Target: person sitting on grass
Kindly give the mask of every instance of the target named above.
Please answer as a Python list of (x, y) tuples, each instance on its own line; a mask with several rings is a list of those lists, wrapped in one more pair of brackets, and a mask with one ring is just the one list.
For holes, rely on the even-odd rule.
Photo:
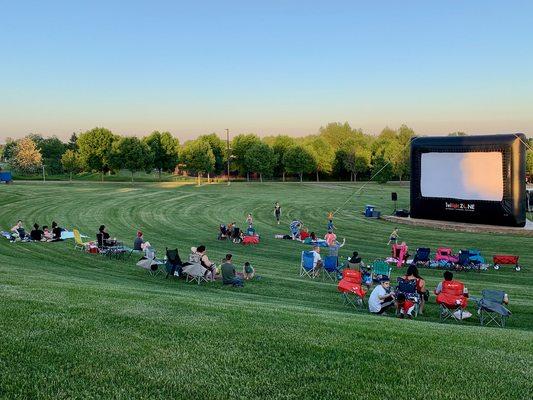
[(141, 231), (138, 231), (134, 243), (133, 249), (136, 251), (145, 251), (151, 247), (150, 243), (146, 241), (144, 241), (143, 234)]
[(369, 311), (374, 314), (382, 314), (388, 309), (394, 305), (394, 294), (390, 292), (390, 281), (388, 277), (383, 277), (380, 281), (380, 285), (377, 285), (373, 290), (369, 298)]
[(40, 227), (36, 222), (33, 226), (34, 229), (30, 232), (30, 237), (32, 241), (42, 241), (43, 239), (44, 231), (40, 229)]
[(249, 224), (248, 229), (247, 227), (246, 235), (249, 236), (256, 236), (256, 232), (252, 224)]
[(306, 239), (310, 236), (309, 232), (307, 227), (304, 227), (300, 229), (300, 240), (304, 241)]
[(414, 310), (415, 306), (415, 304), (412, 300), (407, 299), (404, 293), (398, 293), (396, 301), (398, 313), (398, 317), (402, 319), (406, 316), (410, 319), (412, 319), (413, 318), (412, 314)]
[(221, 267), (222, 281), (224, 285), (231, 285), (235, 287), (243, 287), (243, 280), (237, 276), (235, 271), (235, 267), (232, 263), (232, 254), (226, 254), (225, 260)]
[(53, 221), (51, 226), (52, 228), (52, 235), (53, 235), (52, 239), (53, 241), (57, 241), (61, 240), (61, 233), (64, 229), (58, 226), (58, 224), (54, 221)]
[(197, 252), (200, 257), (200, 262), (203, 267), (207, 269), (206, 276), (207, 274), (207, 279), (213, 281), (215, 280), (216, 270), (216, 266), (214, 263), (210, 261), (206, 253), (206, 249), (205, 245), (201, 245), (197, 247)]
[(49, 242), (53, 240), (53, 233), (49, 230), (48, 226), (43, 226), (43, 237), (45, 241)]
[(249, 280), (253, 279), (255, 274), (255, 270), (249, 262), (245, 262), (243, 268), (243, 276), (245, 280)]
[(18, 239), (21, 240), (28, 240), (28, 238), (24, 228), (22, 220), (18, 220), (16, 225), (11, 228), (11, 241), (14, 241)]

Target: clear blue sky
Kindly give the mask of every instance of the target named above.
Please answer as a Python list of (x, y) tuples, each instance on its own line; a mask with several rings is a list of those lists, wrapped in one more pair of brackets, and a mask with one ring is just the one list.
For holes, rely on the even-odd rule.
[(72, 132), (103, 125), (121, 134), (142, 135), (155, 130), (169, 130), (182, 139), (230, 128), (233, 133), (283, 134), (300, 135), (315, 133), (320, 126), (332, 121), (345, 121), (370, 133), (378, 133), (385, 126), (397, 127), (404, 122), (421, 134), (437, 134), (460, 130), (470, 133), (533, 132), (533, 1), (384, 1), (380, 2), (316, 1), (195, 1), (191, 6), (172, 1), (87, 1), (80, 4), (75, 1), (3, 1), (0, 16), (0, 139), (22, 136), (30, 132), (66, 137)]

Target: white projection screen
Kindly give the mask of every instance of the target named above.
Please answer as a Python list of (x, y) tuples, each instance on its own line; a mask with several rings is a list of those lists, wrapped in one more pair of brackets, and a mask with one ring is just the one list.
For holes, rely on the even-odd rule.
[(503, 160), (501, 152), (430, 152), (421, 154), (421, 179), (420, 183), (421, 195), (425, 197), (473, 200), (502, 201), (504, 188), (503, 175)]

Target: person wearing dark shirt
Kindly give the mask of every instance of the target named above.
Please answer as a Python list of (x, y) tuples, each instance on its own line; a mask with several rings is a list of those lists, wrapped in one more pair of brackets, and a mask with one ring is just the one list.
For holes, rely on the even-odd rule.
[(43, 237), (44, 233), (40, 228), (40, 227), (36, 222), (33, 227), (35, 228), (30, 232), (30, 236), (31, 240), (35, 241), (39, 241), (43, 240)]
[(61, 233), (63, 230), (62, 228), (58, 226), (58, 225), (54, 220), (52, 223), (52, 240), (57, 241), (57, 240), (61, 240)]
[(99, 228), (99, 232), (97, 235), (97, 240), (99, 235), (102, 238), (98, 240), (98, 244), (101, 245), (105, 246), (109, 246), (111, 247), (116, 245), (116, 240), (114, 239), (110, 239), (110, 236), (105, 225), (101, 225)]
[(234, 286), (243, 287), (243, 280), (237, 276), (235, 271), (235, 267), (232, 263), (232, 254), (227, 254), (224, 262), (221, 267), (222, 280), (224, 285), (228, 285), (230, 284)]

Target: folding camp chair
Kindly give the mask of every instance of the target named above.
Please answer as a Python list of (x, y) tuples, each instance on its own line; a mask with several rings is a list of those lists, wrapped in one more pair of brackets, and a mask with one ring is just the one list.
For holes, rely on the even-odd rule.
[(314, 259), (314, 251), (302, 251), (301, 256), (300, 272), (300, 276), (305, 276), (313, 279), (317, 277), (318, 275), (315, 270)]
[(364, 299), (366, 292), (361, 285), (362, 279), (361, 272), (356, 270), (346, 268), (342, 272), (342, 278), (338, 284), (338, 289), (342, 294), (343, 300), (343, 304), (355, 307), (357, 309), (365, 309), (365, 303)]
[(160, 263), (156, 261), (155, 254), (156, 253), (153, 253), (148, 256), (143, 257), (138, 261), (136, 265), (148, 271), (148, 272), (152, 277), (156, 276), (160, 273), (160, 269), (159, 267)]
[(339, 271), (338, 268), (338, 257), (336, 256), (331, 256), (329, 255), (324, 257), (323, 262), (323, 276), (322, 274), (323, 279), (324, 279), (328, 278), (334, 281), (337, 281), (337, 276)]
[(456, 322), (461, 322), (463, 318), (463, 313), (469, 300), (464, 295), (464, 284), (458, 281), (452, 281), (446, 286), (446, 280), (443, 284), (442, 292), (437, 295), (436, 301), (440, 306), (440, 320), (443, 321), (450, 319)]
[(178, 271), (178, 276), (180, 276), (182, 272), (182, 266), (183, 264), (179, 255), (178, 249), (170, 249), (166, 248), (166, 260), (165, 264), (166, 274), (165, 278), (171, 277), (175, 276), (175, 272)]
[(411, 280), (402, 278), (403, 277), (397, 277), (397, 286), (395, 290), (396, 296), (400, 293), (404, 294), (406, 299), (411, 300), (415, 304), (413, 312), (413, 317), (416, 317), (418, 314), (420, 306), (420, 300), (421, 302), (420, 296), (417, 292), (417, 281), (414, 279)]
[(504, 300), (505, 294), (503, 291), (486, 289), (482, 291), (482, 298), (477, 301), (478, 313), (480, 320), (480, 324), (487, 326), (493, 323), (497, 326), (504, 328), (507, 318), (512, 314), (504, 305)]
[(391, 273), (392, 269), (385, 261), (381, 260), (375, 260), (372, 265), (371, 267), (372, 271), (372, 280), (378, 283), (381, 278), (386, 276), (386, 277), (390, 278)]
[(78, 230), (79, 229), (74, 228), (73, 231), (75, 242), (75, 250), (86, 250), (86, 249), (90, 242), (83, 242), (81, 238), (81, 236)]
[(430, 248), (417, 248), (413, 261), (414, 264), (419, 264), (426, 265), (429, 263), (430, 259)]

